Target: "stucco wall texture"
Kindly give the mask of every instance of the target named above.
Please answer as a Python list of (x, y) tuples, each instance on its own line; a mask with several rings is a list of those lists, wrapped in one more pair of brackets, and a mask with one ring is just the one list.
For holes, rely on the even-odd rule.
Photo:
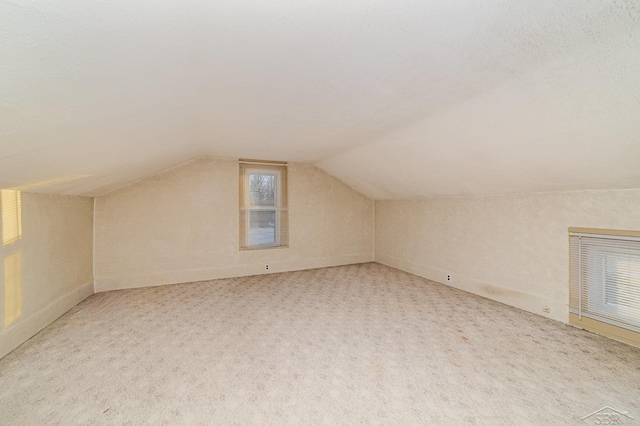
[[(22, 236), (16, 241), (7, 245), (0, 245), (0, 278), (4, 275), (3, 264), (1, 260), (21, 251), (22, 263), (19, 297), (10, 303), (18, 303), (20, 314), (11, 324), (0, 329), (0, 357), (4, 356), (81, 301), (93, 293), (93, 199), (88, 197), (31, 193), (21, 192)], [(0, 307), (4, 316), (5, 302), (4, 297)]]
[[(312, 165), (289, 163), (289, 247), (258, 250), (239, 250), (239, 163), (235, 159), (201, 158), (95, 198), (95, 287), (97, 292), (109, 290), (251, 275), (373, 261), (373, 201)], [(269, 264), (269, 270), (265, 272), (265, 264)]]
[[(640, 229), (640, 189), (624, 190), (584, 191), (473, 197), (447, 197), (416, 200), (376, 201), (375, 261), (532, 312), (566, 322), (568, 318), (569, 254), (568, 227), (632, 230)], [(545, 306), (550, 308), (550, 313), (543, 312)], [(452, 280), (447, 282), (447, 275), (451, 275)]]

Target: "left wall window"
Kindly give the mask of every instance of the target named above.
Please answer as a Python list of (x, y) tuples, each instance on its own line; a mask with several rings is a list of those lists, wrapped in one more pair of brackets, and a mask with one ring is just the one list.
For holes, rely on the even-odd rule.
[(287, 164), (283, 162), (271, 162), (252, 160), (240, 160), (240, 247), (246, 249), (252, 249), (288, 246), (288, 208), (287, 185)]
[(15, 243), (21, 239), (22, 235), (22, 224), (21, 201), (21, 192), (14, 190), (0, 190), (0, 211), (2, 226), (2, 244), (3, 246)]

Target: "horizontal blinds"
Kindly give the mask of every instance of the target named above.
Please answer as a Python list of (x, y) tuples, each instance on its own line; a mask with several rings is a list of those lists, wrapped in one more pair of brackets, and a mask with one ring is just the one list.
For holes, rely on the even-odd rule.
[(256, 160), (244, 159), (240, 159), (239, 162), (242, 165), (251, 165), (266, 166), (283, 167), (287, 167), (287, 162), (268, 161)]
[(17, 242), (22, 236), (22, 224), (21, 201), (21, 191), (5, 190), (4, 189), (0, 191), (0, 210), (2, 233), (2, 245), (8, 245)]
[(635, 331), (640, 331), (640, 238), (595, 235), (572, 233), (570, 237), (571, 268), (570, 299), (570, 309), (572, 313), (598, 320)]

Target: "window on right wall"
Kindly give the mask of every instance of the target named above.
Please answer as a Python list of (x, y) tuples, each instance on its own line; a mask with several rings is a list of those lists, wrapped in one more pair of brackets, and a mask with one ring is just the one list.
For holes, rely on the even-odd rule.
[(634, 344), (640, 345), (640, 232), (603, 230), (578, 228), (570, 228), (570, 323), (574, 325)]

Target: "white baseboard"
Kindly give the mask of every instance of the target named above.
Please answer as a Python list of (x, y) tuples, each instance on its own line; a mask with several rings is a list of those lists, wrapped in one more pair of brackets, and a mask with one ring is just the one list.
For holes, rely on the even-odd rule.
[(28, 317), (18, 319), (18, 321), (0, 333), (0, 359), (11, 352), (79, 303), (94, 293), (94, 282), (90, 281), (65, 295)]
[(144, 274), (121, 276), (95, 276), (95, 289), (96, 293), (114, 290), (148, 287), (162, 285), (201, 281), (285, 272), (343, 265), (372, 262), (373, 255), (354, 255), (352, 256), (342, 256), (283, 261), (269, 262), (269, 270), (265, 271), (263, 263), (255, 263), (239, 265), (223, 268), (206, 268), (194, 270), (167, 271), (151, 274)]
[[(459, 274), (454, 271), (447, 271), (453, 274), (455, 279), (451, 282), (446, 281), (447, 272), (428, 265), (421, 265), (391, 256), (380, 254), (375, 254), (375, 261), (382, 264), (452, 287), (536, 314), (562, 322), (568, 323), (568, 304), (499, 286)], [(543, 307), (550, 307), (550, 313), (544, 312)]]

